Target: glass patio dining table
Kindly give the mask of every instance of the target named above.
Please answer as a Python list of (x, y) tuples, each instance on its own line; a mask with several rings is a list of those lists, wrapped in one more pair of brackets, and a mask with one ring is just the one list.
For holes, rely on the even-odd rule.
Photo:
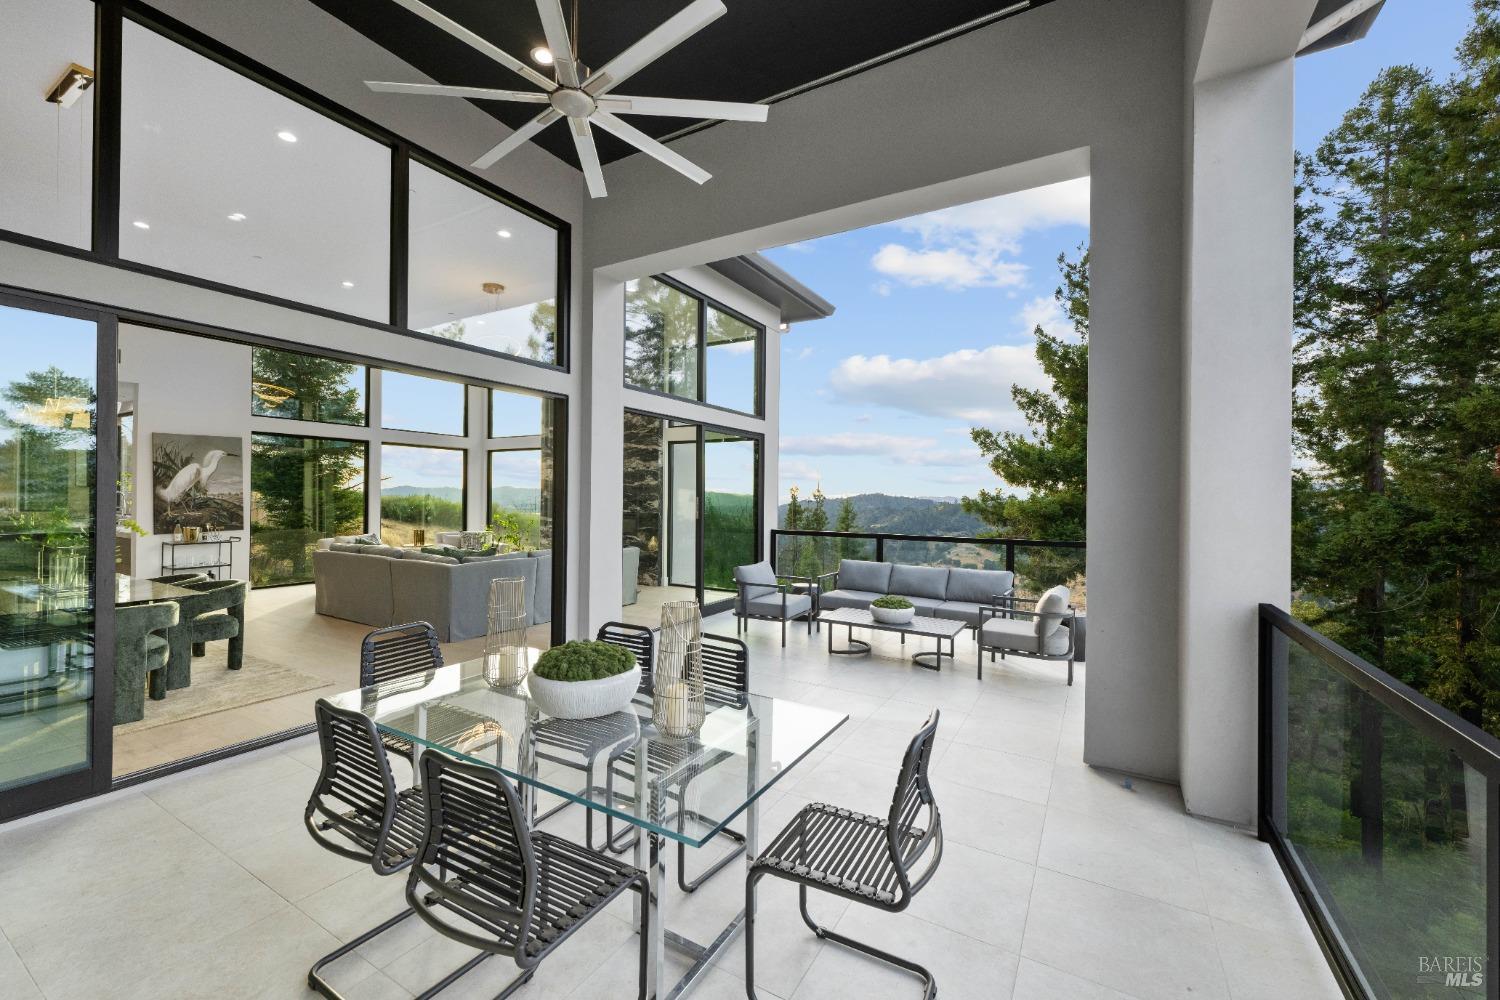
[[(517, 784), (530, 817), (536, 818), (540, 792), (559, 797), (634, 829), (634, 863), (649, 874), (648, 996), (666, 1000), (686, 995), (743, 926), (744, 910), (704, 943), (671, 929), (667, 903), (673, 880), (670, 864), (679, 844), (702, 849), (724, 831), (744, 837), (746, 864), (758, 851), (759, 802), (764, 793), (849, 719), (844, 713), (754, 693), (734, 701), (708, 700), (704, 724), (696, 736), (682, 740), (666, 737), (651, 724), (651, 694), (639, 692), (628, 710), (600, 718), (572, 721), (549, 718), (532, 701), (526, 683), (502, 687), (483, 657), (330, 697), (332, 704), (368, 715), (382, 731), (497, 769)], [(429, 713), (439, 705), (460, 708), (480, 723), (468, 729), (427, 725)], [(666, 949), (684, 953), (692, 964), (675, 983), (667, 983)], [(585, 779), (595, 761), (613, 774), (605, 783)], [(570, 749), (577, 759), (563, 762)]]

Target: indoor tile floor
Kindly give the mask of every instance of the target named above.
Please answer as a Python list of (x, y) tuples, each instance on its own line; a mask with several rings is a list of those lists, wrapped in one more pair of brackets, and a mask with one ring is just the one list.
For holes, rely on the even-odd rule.
[[(1267, 847), (1247, 833), (1187, 816), (1176, 788), (1090, 769), (1081, 762), (1087, 669), (1069, 689), (1056, 665), (1008, 660), (974, 679), (972, 642), (959, 640), (960, 663), (938, 674), (911, 666), (895, 636), (877, 636), (872, 657), (827, 657), (821, 638), (793, 630), (783, 652), (774, 625), (751, 624), (753, 686), (761, 692), (842, 709), (850, 721), (767, 795), (762, 814), (763, 842), (805, 802), (821, 799), (873, 811), (887, 807), (901, 750), (930, 707), (943, 709), (933, 776), (948, 843), (939, 874), (904, 914), (815, 899), (814, 913), (826, 923), (929, 964), (946, 1000), (1152, 1000), (1156, 998), (1338, 998), (1340, 994)], [(307, 738), (0, 828), (0, 996), (16, 1000), (96, 998), (292, 998), (308, 996), (304, 977), (310, 962), (401, 907), (402, 878), (383, 878), (315, 847), (301, 822), (319, 751)], [(812, 937), (798, 920), (793, 887), (768, 879), (760, 893), (758, 986), (762, 998), (825, 1000), (916, 997), (914, 979)], [(636, 947), (627, 898), (552, 955), (520, 998), (633, 998)], [(411, 920), (332, 967), (330, 978), (351, 998), (409, 997), (468, 957)], [(668, 926), (722, 924), (744, 899), (739, 867), (730, 867), (694, 896), (667, 900)], [(737, 942), (691, 995), (699, 1000), (744, 998), (743, 951)], [(444, 993), (443, 998), (492, 997), (515, 970), (496, 957)], [(581, 825), (576, 807), (552, 821), (567, 830)], [(732, 635), (733, 622), (721, 615), (709, 629)]]

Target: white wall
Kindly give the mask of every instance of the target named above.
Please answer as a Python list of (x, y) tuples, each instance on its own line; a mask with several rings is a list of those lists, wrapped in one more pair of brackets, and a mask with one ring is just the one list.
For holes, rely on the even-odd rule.
[[(138, 384), (139, 394), (136, 408), (134, 481), (136, 493), (136, 521), (152, 532), (152, 434), (162, 433), (228, 436), (240, 441), (238, 453), (243, 475), (242, 507), (247, 519), (238, 529), (229, 532), (242, 540), (233, 544), (232, 572), (215, 571), (220, 578), (249, 579), (249, 441), (252, 419), (249, 413), (250, 347), (122, 324), (119, 339), (119, 379)], [(135, 539), (133, 575), (143, 578), (162, 574), (162, 542), (171, 540), (171, 532)], [(178, 561), (209, 561), (213, 546), (178, 549)]]

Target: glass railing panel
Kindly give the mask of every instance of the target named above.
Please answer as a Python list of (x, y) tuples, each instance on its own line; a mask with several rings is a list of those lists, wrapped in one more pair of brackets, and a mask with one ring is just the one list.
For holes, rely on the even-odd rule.
[(841, 559), (873, 560), (876, 556), (876, 542), (874, 536), (862, 536), (847, 538), (836, 538), (790, 535), (777, 533), (773, 565), (778, 573), (812, 576), (837, 570)]
[(1271, 711), (1271, 786), (1266, 818), (1335, 935), (1367, 994), (1382, 998), (1480, 998), (1486, 996), (1487, 919), (1486, 887), (1497, 875), (1487, 829), (1492, 785), (1429, 728), (1418, 728), (1306, 648), (1274, 632), (1276, 654), (1270, 657)]
[(930, 538), (918, 541), (887, 539), (882, 549), (885, 561), (903, 565), (1000, 570), (1006, 569), (1005, 544), (991, 545), (972, 543), (967, 541)]
[(1086, 609), (1086, 550), (1082, 548), (1028, 545), (1018, 542), (1015, 547), (1014, 568), (1016, 573), (1015, 588), (1018, 596), (1034, 598), (1054, 586), (1066, 584), (1071, 594), (1071, 603), (1080, 612)]

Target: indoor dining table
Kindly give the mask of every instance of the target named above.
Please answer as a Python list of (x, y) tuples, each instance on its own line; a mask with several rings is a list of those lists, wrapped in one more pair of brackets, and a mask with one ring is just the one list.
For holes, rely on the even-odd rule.
[[(547, 727), (561, 723), (544, 715), (530, 697), (526, 682), (507, 686), (500, 682), (493, 664), (482, 657), (332, 696), (333, 705), (367, 714), (382, 731), (498, 770), (517, 784), (527, 811), (534, 821), (541, 792), (562, 798), (636, 828), (634, 862), (650, 879), (649, 901), (635, 904), (638, 928), (643, 904), (648, 906), (648, 996), (663, 1000), (685, 996), (744, 926), (744, 909), (704, 941), (672, 928), (668, 904), (674, 877), (670, 869), (678, 842), (698, 849), (714, 843), (722, 831), (743, 835), (747, 866), (758, 850), (759, 803), (763, 795), (849, 719), (841, 712), (754, 693), (732, 701), (708, 700), (704, 723), (695, 736), (675, 740), (653, 726), (650, 692), (639, 692), (628, 710), (605, 718), (620, 738), (604, 755), (615, 772), (615, 782), (585, 786), (582, 758), (576, 767), (555, 763), (555, 741), (546, 741)], [(428, 733), (427, 716), (435, 706), (459, 706), (486, 722), (480, 729), (501, 737), (475, 740), (475, 731)], [(684, 954), (691, 963), (684, 976), (669, 984), (665, 956), (668, 948)], [(670, 743), (670, 753), (649, 753), (652, 741)], [(675, 762), (670, 769), (659, 766), (663, 758)], [(724, 849), (717, 844), (705, 853), (712, 855)]]

